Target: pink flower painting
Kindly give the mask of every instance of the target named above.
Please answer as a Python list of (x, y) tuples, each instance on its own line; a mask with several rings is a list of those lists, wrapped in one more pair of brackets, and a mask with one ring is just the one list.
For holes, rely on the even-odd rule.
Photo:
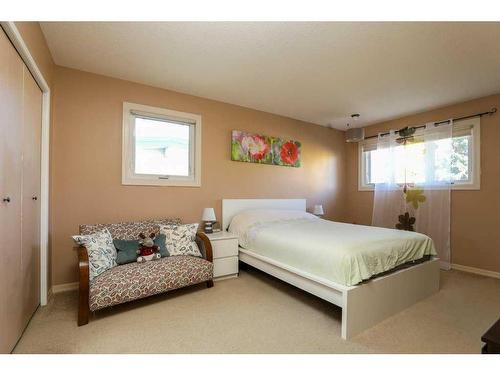
[(296, 167), (300, 167), (300, 150), (301, 146), (300, 142), (285, 140), (279, 138), (233, 130), (232, 137), (231, 160), (237, 161), (266, 164), (270, 164)]

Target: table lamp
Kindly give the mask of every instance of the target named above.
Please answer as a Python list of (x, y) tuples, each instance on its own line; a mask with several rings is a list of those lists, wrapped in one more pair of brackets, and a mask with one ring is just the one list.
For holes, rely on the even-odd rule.
[(203, 212), (202, 219), (205, 223), (204, 228), (204, 232), (207, 233), (213, 233), (213, 223), (217, 221), (216, 220), (215, 212), (213, 208), (204, 208)]

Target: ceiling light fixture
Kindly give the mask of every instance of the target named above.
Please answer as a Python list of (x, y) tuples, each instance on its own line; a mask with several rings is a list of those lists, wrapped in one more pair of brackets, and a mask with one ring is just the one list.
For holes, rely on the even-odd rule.
[[(348, 122), (347, 126), (346, 135), (346, 142), (358, 142), (363, 140), (364, 138), (364, 129), (362, 128), (350, 128), (350, 124)], [(355, 113), (350, 116), (355, 123), (359, 118), (361, 114)]]

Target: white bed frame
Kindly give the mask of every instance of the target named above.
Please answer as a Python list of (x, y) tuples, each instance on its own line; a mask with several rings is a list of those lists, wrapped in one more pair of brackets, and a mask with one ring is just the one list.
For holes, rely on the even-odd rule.
[[(436, 258), (374, 279), (362, 284), (350, 287), (321, 278), (260, 255), (250, 250), (239, 247), (239, 260), (297, 287), (336, 305), (342, 308), (342, 323), (341, 334), (343, 339), (348, 339), (383, 320), (425, 298), (439, 291), (439, 259)], [(306, 199), (222, 199), (222, 227), (227, 230), (233, 216), (248, 209), (283, 209), (306, 210)]]

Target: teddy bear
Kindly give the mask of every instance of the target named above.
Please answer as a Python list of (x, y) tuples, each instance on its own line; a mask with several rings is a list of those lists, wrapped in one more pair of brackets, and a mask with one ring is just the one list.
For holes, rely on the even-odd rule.
[(159, 246), (154, 244), (154, 240), (156, 236), (153, 232), (148, 237), (141, 233), (139, 235), (140, 239), (139, 242), (140, 246), (137, 251), (138, 256), (137, 258), (137, 262), (141, 263), (153, 260), (156, 260), (161, 258), (160, 250)]

